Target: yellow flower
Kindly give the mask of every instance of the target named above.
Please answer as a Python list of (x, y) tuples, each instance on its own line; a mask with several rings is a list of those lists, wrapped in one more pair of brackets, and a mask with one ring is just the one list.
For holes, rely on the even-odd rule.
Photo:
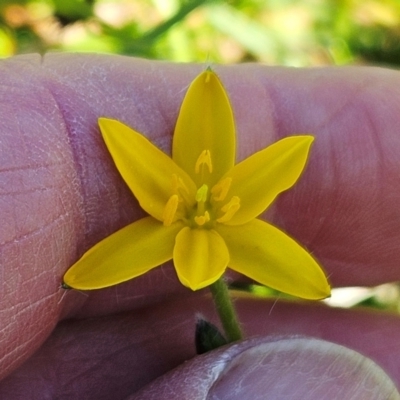
[(64, 283), (73, 288), (86, 290), (107, 287), (132, 279), (172, 259), (180, 282), (193, 290), (204, 288), (219, 279), (228, 266), (232, 269), (270, 287), (302, 298), (319, 299), (329, 296), (330, 288), (322, 269), (309, 253), (279, 229), (256, 218), (272, 203), (278, 194), (294, 185), (305, 166), (313, 137), (308, 135), (287, 137), (260, 151), (235, 166), (236, 137), (232, 111), (227, 95), (219, 79), (213, 71), (205, 70), (191, 83), (181, 107), (173, 138), (172, 159), (161, 151), (142, 135), (116, 120), (100, 118), (99, 123), (105, 142), (120, 173), (148, 216), (127, 226), (97, 244), (65, 273)]

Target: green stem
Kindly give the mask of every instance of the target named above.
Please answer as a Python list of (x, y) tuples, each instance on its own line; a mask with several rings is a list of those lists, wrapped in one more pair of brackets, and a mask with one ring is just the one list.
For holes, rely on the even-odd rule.
[(224, 281), (222, 277), (210, 286), (210, 288), (215, 305), (225, 332), (226, 338), (228, 342), (233, 342), (242, 339), (242, 333), (239, 324), (236, 312), (233, 306), (226, 283)]

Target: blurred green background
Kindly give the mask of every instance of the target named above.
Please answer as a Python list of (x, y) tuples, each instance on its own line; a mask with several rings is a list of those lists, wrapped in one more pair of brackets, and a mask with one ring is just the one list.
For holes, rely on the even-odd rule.
[(257, 61), (272, 65), (308, 66), (312, 65), (375, 64), (396, 66), (400, 64), (400, 0), (394, 0), (168, 0), (0, 0), (0, 56), (6, 57), (22, 53), (56, 51), (86, 51), (115, 53), (184, 62), (192, 61), (230, 63)]

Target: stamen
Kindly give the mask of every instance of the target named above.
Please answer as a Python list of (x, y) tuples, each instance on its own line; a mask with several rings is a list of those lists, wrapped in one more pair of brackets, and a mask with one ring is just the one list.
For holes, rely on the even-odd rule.
[(220, 181), (211, 189), (211, 193), (213, 196), (213, 200), (216, 201), (223, 201), (225, 198), (230, 188), (232, 181), (232, 177), (228, 177)]
[(174, 194), (178, 195), (179, 199), (179, 203), (189, 204), (193, 202), (193, 198), (190, 194), (189, 190), (184, 181), (180, 176), (176, 174), (172, 174), (171, 181), (172, 179), (172, 185), (171, 183), (172, 188), (171, 192)]
[(230, 201), (221, 208), (221, 211), (226, 213), (216, 220), (220, 223), (228, 222), (239, 209), (240, 207), (240, 198), (237, 196), (233, 196)]
[(172, 174), (172, 190), (174, 193), (178, 193), (180, 192), (182, 188), (188, 195), (189, 193), (189, 191), (187, 187), (181, 177), (180, 177), (176, 174)]
[(196, 197), (195, 198), (197, 202), (203, 202), (203, 203), (207, 201), (208, 191), (208, 186), (204, 184), (197, 190), (196, 195)]
[(200, 171), (200, 167), (203, 167), (201, 166), (206, 165), (208, 167), (209, 173), (212, 173), (212, 166), (211, 155), (209, 150), (203, 150), (199, 157), (198, 158), (195, 165), (195, 172), (198, 174)]
[(194, 217), (194, 221), (195, 221), (197, 225), (201, 226), (210, 221), (210, 216), (208, 211), (206, 211), (204, 215), (200, 216), (196, 216)]
[(170, 226), (174, 220), (176, 213), (178, 207), (179, 199), (178, 195), (175, 194), (170, 197), (165, 206), (163, 213), (163, 225), (166, 226)]

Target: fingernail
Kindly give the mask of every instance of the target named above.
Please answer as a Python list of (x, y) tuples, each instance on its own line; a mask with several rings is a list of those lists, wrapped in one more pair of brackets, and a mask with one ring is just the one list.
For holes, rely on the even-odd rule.
[(332, 343), (312, 338), (285, 338), (280, 340), (260, 344), (249, 348), (234, 357), (228, 364), (211, 387), (208, 394), (207, 399), (211, 400), (276, 399), (348, 399), (400, 399), (399, 393), (391, 380), (379, 366), (369, 359), (354, 351)]

